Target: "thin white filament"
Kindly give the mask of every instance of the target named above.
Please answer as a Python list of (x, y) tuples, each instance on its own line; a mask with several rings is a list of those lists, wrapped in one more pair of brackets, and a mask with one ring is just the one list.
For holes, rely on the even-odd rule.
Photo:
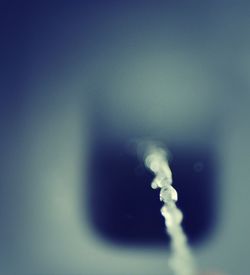
[(186, 236), (182, 228), (181, 224), (183, 217), (182, 211), (177, 208), (176, 203), (178, 199), (178, 195), (177, 192), (172, 185), (172, 173), (169, 166), (167, 158), (167, 154), (165, 150), (157, 146), (151, 145), (148, 149), (145, 158), (145, 165), (154, 173), (155, 177), (152, 182), (151, 187), (154, 189), (160, 188), (160, 200), (164, 203), (161, 209), (161, 213), (165, 220), (166, 230), (170, 237), (171, 243), (171, 252), (169, 261), (169, 265), (174, 275), (196, 275), (196, 269), (195, 269), (193, 257), (188, 245)]

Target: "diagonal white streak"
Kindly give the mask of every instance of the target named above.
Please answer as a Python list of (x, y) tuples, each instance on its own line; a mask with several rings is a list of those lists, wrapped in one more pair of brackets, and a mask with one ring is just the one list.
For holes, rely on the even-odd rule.
[(155, 177), (152, 182), (151, 187), (154, 189), (160, 188), (160, 200), (164, 203), (161, 209), (161, 213), (165, 220), (166, 230), (170, 237), (171, 241), (171, 253), (169, 261), (169, 265), (174, 275), (197, 275), (192, 254), (187, 242), (187, 239), (181, 224), (183, 217), (181, 210), (177, 208), (176, 203), (178, 199), (178, 195), (177, 192), (172, 185), (172, 173), (169, 166), (166, 151), (162, 148), (155, 145), (150, 145), (147, 149), (145, 157), (145, 165), (154, 173)]

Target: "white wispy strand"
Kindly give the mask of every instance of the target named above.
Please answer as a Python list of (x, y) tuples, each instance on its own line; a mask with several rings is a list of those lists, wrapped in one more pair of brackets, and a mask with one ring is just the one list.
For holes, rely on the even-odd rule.
[(167, 157), (167, 153), (163, 148), (152, 145), (148, 147), (145, 158), (145, 165), (156, 175), (152, 182), (151, 187), (154, 189), (160, 188), (160, 200), (164, 203), (161, 209), (161, 213), (165, 220), (166, 230), (170, 237), (171, 243), (171, 252), (169, 261), (169, 265), (174, 275), (197, 275), (192, 254), (190, 250), (188, 245), (186, 236), (182, 228), (181, 224), (183, 217), (181, 210), (177, 208), (176, 203), (178, 199), (178, 195), (177, 192), (172, 185), (172, 173), (170, 169)]

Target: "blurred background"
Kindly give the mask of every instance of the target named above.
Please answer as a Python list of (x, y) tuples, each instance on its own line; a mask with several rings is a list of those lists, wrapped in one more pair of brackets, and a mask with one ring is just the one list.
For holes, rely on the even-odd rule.
[(175, 186), (179, 193), (179, 206), (185, 215), (183, 224), (200, 270), (209, 271), (217, 270), (229, 274), (249, 275), (248, 254), (250, 250), (248, 207), (250, 188), (250, 127), (249, 123), (250, 111), (250, 35), (250, 5), (248, 1), (219, 0), (201, 1), (136, 1), (1, 1), (0, 8), (0, 177), (0, 274), (79, 275), (119, 274), (154, 275), (170, 274), (168, 269), (169, 243), (159, 211), (158, 193), (150, 188), (152, 177), (136, 154), (133, 141), (148, 138), (162, 142), (170, 150)]

